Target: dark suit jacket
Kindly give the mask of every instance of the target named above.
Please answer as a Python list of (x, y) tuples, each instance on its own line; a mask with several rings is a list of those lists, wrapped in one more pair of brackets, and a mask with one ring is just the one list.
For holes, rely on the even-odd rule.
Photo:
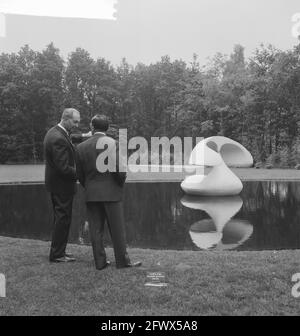
[(58, 126), (55, 126), (48, 131), (44, 139), (44, 157), (46, 165), (45, 172), (45, 182), (47, 190), (53, 193), (58, 194), (71, 195), (76, 192), (76, 181), (77, 179), (75, 161), (76, 157), (75, 153), (75, 149), (65, 131)]
[[(86, 202), (109, 202), (113, 201), (116, 202), (122, 200), (123, 192), (123, 188), (126, 178), (126, 172), (98, 172), (96, 165), (97, 156), (106, 150), (96, 149), (96, 145), (100, 137), (104, 142), (108, 142), (115, 144), (117, 150), (117, 142), (110, 137), (100, 134), (95, 134), (91, 137), (77, 146), (77, 172), (80, 183), (84, 186), (86, 195)], [(118, 152), (116, 151), (116, 159), (118, 156)], [(118, 166), (118, 160), (116, 160), (116, 166)]]

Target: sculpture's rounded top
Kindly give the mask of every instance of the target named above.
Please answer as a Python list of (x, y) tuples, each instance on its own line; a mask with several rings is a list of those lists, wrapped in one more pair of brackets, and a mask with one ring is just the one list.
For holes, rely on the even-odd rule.
[(196, 145), (191, 154), (189, 162), (191, 164), (209, 166), (214, 166), (219, 165), (223, 160), (226, 165), (233, 167), (251, 167), (253, 164), (253, 158), (249, 151), (242, 145), (236, 141), (226, 137), (220, 136), (214, 136), (205, 139), (201, 141)]

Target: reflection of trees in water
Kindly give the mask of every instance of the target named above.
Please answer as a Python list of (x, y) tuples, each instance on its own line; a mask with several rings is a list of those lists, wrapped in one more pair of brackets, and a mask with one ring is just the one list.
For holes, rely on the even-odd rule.
[[(9, 236), (33, 239), (50, 240), (53, 227), (53, 219), (52, 206), (49, 195), (46, 191), (45, 186), (41, 184), (25, 184), (21, 185), (0, 185), (0, 234)], [(84, 223), (85, 217), (84, 196), (81, 189), (75, 196), (73, 207), (73, 220), (69, 236), (69, 242), (77, 242)]]
[[(204, 211), (194, 210), (183, 206), (180, 202), (183, 193), (177, 183), (127, 183), (125, 192), (124, 205), (126, 223), (127, 243), (132, 246), (176, 249), (195, 248), (188, 232), (192, 224), (209, 216)], [(242, 196), (244, 203), (242, 209), (233, 217), (248, 220), (254, 227), (254, 232), (249, 240), (237, 249), (291, 248), (300, 246), (300, 227), (297, 222), (300, 217), (300, 207), (298, 208), (300, 196), (300, 184), (281, 182), (245, 182)]]
[(2, 185), (0, 188), (0, 234), (16, 237), (45, 239), (46, 241), (50, 238), (52, 226), (52, 215), (51, 211), (50, 200), (43, 185)]
[(300, 233), (299, 218), (300, 214), (299, 210), (300, 206), (300, 187), (299, 183), (287, 182), (280, 182), (269, 181), (265, 182), (250, 182), (244, 183), (244, 190), (242, 194), (244, 205), (241, 211), (241, 215), (248, 219), (255, 227), (253, 235), (250, 241), (244, 245), (247, 247), (264, 248), (295, 248), (300, 246)]
[[(209, 217), (204, 211), (195, 210), (185, 207), (179, 202), (183, 195), (178, 183), (126, 183), (124, 201), (127, 241), (129, 245), (150, 248), (187, 249), (195, 248), (189, 234), (190, 227), (193, 223)], [(233, 217), (247, 220), (255, 227), (251, 238), (238, 249), (261, 249), (300, 248), (300, 183), (290, 182), (244, 182), (244, 189), (241, 195), (243, 202), (243, 208)], [(43, 185), (9, 185), (0, 187), (0, 234), (25, 238), (50, 239), (52, 228), (52, 214), (51, 203)], [(83, 225), (86, 219), (85, 214), (84, 198), (81, 188), (74, 199), (73, 216), (73, 221), (70, 233), (70, 242), (78, 242), (78, 237), (82, 235)]]
[(189, 223), (186, 219), (183, 221), (181, 220), (182, 207), (180, 203), (180, 199), (181, 191), (178, 184), (172, 183), (150, 183), (136, 184), (130, 183), (126, 185), (126, 194), (124, 207), (125, 211), (127, 239), (128, 243), (144, 247), (183, 248), (192, 244), (187, 244)]

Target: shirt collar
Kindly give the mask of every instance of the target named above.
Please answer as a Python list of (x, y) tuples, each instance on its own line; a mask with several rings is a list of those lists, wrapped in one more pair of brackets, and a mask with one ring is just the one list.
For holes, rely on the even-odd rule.
[(67, 135), (69, 135), (68, 131), (59, 123), (58, 126), (65, 131)]
[(99, 132), (94, 132), (94, 134), (100, 134), (107, 135), (105, 134), (107, 133), (103, 132), (97, 131)]

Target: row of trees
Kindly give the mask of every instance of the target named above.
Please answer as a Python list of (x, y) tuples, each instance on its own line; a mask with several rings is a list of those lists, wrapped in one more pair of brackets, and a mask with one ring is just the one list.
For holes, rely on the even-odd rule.
[(62, 109), (68, 106), (76, 107), (81, 113), (83, 131), (87, 131), (90, 117), (97, 112), (106, 113), (110, 118), (112, 123), (128, 129), (128, 136), (143, 136), (148, 139), (152, 136), (181, 136), (206, 137), (214, 135), (224, 135), (242, 143), (253, 155), (255, 160), (283, 166), (292, 166), (300, 162), (300, 138), (299, 134), (300, 118), (300, 44), (291, 50), (282, 51), (270, 46), (260, 46), (249, 60), (245, 60), (243, 46), (236, 45), (231, 55), (216, 54), (205, 66), (200, 66), (196, 54), (189, 64), (181, 60), (172, 60), (167, 56), (162, 57), (160, 61), (151, 65), (138, 64), (134, 67), (128, 64), (125, 59), (116, 68), (103, 58), (94, 60), (87, 51), (79, 48), (70, 54), (67, 63), (63, 60), (55, 46), (51, 43), (44, 51), (38, 52), (31, 50), (29, 46), (23, 47), (18, 53), (4, 54), (0, 55), (0, 162), (39, 162), (43, 160), (42, 141), (47, 130), (59, 120)]

